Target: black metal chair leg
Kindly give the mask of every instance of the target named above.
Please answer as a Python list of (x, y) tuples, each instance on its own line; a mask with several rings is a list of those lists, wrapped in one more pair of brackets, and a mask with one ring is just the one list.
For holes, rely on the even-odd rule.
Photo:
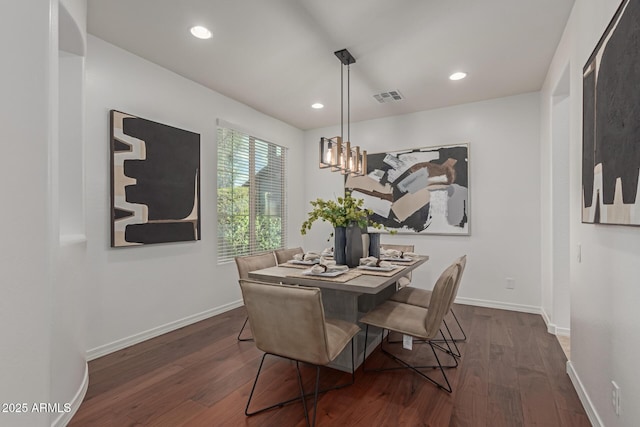
[(253, 338), (241, 338), (241, 335), (245, 328), (247, 324), (249, 319), (248, 316), (247, 316), (239, 333), (237, 337), (237, 340), (243, 342), (249, 341), (253, 341)]
[[(454, 368), (458, 366), (457, 358), (453, 355), (453, 351), (448, 351), (443, 347), (439, 346), (438, 347), (451, 356), (455, 363), (454, 365), (443, 365), (436, 353), (434, 346), (438, 346), (430, 341), (422, 341), (429, 344), (436, 359), (437, 365), (417, 366), (412, 365), (393, 354), (384, 348), (384, 340), (381, 341), (381, 351), (402, 366), (396, 367), (372, 369), (367, 370), (365, 365), (366, 353), (363, 362), (363, 371), (387, 371), (403, 369), (410, 369), (439, 388), (449, 393), (452, 393), (452, 389), (445, 372), (443, 368)], [(446, 385), (437, 381), (420, 370), (420, 369), (439, 369), (445, 381)], [(367, 342), (368, 332), (368, 324), (365, 331), (365, 347)], [(447, 341), (441, 329), (440, 332), (444, 341), (447, 342)]]
[(452, 308), (451, 310), (450, 310), (459, 328), (463, 335), (463, 337), (462, 339), (458, 338), (454, 339), (454, 341), (459, 342), (465, 342), (467, 339), (466, 333), (465, 333), (463, 328), (453, 310)]
[(306, 422), (307, 420), (307, 425), (310, 426), (309, 416), (307, 407), (306, 402), (304, 389), (303, 387), (301, 375), (299, 367), (299, 363), (297, 360), (296, 363), (297, 377), (300, 390), (300, 398), (302, 401), (305, 418)]
[[(317, 407), (317, 396), (320, 394), (328, 391), (340, 389), (353, 384), (355, 377), (354, 350), (353, 339), (351, 343), (352, 357), (351, 381), (324, 389), (320, 389), (319, 384), (320, 366), (313, 365), (316, 367), (316, 383), (314, 392), (305, 394), (302, 385), (301, 374), (299, 368), (299, 362), (297, 361), (280, 356), (279, 357), (296, 362), (296, 367), (298, 374), (298, 380), (301, 391), (300, 395), (281, 402), (279, 402), (252, 412), (249, 412), (250, 405), (266, 356), (272, 353), (264, 353), (261, 360), (249, 397), (245, 410), (245, 415), (250, 416), (258, 414), (278, 407), (282, 407), (288, 404), (301, 400), (303, 400), (303, 405), (305, 412), (305, 418), (308, 417), (308, 411), (306, 407), (306, 403), (305, 398), (314, 397), (314, 425), (315, 423), (315, 410)], [(307, 419), (307, 423), (309, 424), (308, 418)]]

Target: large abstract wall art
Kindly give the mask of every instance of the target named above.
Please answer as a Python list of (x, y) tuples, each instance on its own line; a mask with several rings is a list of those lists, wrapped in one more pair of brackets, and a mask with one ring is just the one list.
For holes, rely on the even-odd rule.
[(640, 0), (624, 0), (583, 68), (583, 104), (582, 221), (588, 223), (631, 225), (640, 225)]
[(151, 121), (111, 109), (111, 247), (120, 247), (156, 243), (200, 240), (200, 135), (195, 133)]
[(363, 176), (349, 176), (345, 183), (345, 188), (352, 191), (354, 197), (364, 199), (364, 207), (374, 210), (373, 220), (384, 225), (388, 229), (403, 233), (462, 235), (470, 235), (469, 222), (470, 218), (469, 201), (469, 144), (441, 146), (367, 155), (367, 174)]

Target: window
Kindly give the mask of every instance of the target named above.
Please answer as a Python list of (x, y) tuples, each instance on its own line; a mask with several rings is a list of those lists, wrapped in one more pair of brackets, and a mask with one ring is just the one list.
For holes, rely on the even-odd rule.
[(285, 178), (286, 148), (259, 139), (227, 126), (221, 126), (219, 120), (218, 135), (218, 183), (217, 187), (218, 217), (218, 263), (228, 262), (237, 256), (247, 255), (284, 248), (286, 243), (286, 199)]

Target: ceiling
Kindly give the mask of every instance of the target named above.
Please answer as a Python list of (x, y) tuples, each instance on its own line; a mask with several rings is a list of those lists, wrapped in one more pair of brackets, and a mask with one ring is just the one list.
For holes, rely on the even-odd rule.
[[(340, 62), (333, 52), (347, 47), (357, 61), (351, 66), (350, 93), (350, 116), (352, 122), (413, 112), (536, 91), (540, 89), (575, 0), (206, 0), (88, 0), (88, 32), (98, 37), (271, 116), (304, 130), (340, 124)], [(373, 94), (398, 89), (406, 99), (395, 103), (378, 103)], [(207, 26), (213, 33), (213, 38), (204, 41), (194, 38), (188, 30), (195, 25)], [(455, 71), (466, 71), (468, 78), (451, 82), (447, 77)], [(315, 102), (324, 103), (325, 109), (315, 110), (309, 106)]]

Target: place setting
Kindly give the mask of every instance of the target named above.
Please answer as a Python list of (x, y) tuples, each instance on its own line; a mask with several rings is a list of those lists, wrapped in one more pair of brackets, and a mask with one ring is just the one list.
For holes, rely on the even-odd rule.
[(380, 259), (383, 261), (398, 262), (403, 263), (406, 265), (411, 265), (418, 261), (419, 255), (413, 252), (406, 252), (395, 249), (388, 249), (380, 248)]
[(287, 277), (313, 277), (322, 280), (334, 281), (343, 283), (361, 275), (362, 272), (351, 269), (345, 265), (338, 265), (334, 260), (327, 260), (320, 257), (317, 263), (310, 268), (308, 268), (298, 274), (292, 274)]
[(302, 269), (306, 269), (312, 266), (319, 264), (323, 261), (323, 256), (316, 252), (307, 252), (300, 254), (295, 254), (291, 260), (289, 260), (285, 263), (280, 264), (280, 266), (294, 268)]
[(399, 269), (404, 269), (404, 266), (397, 265), (385, 260), (381, 258), (371, 257), (368, 257), (360, 259), (360, 265), (356, 268), (362, 271), (363, 274), (383, 276), (391, 276), (397, 273)]

